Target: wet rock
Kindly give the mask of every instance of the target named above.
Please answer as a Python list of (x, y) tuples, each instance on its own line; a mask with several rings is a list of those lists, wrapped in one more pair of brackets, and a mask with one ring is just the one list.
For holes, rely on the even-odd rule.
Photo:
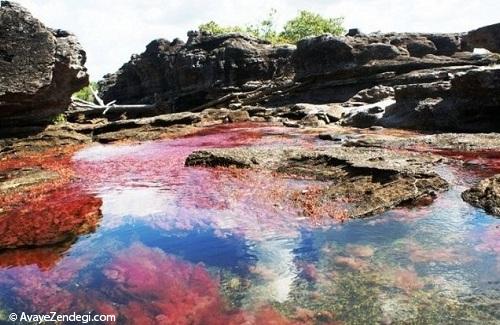
[(318, 135), (318, 138), (322, 140), (325, 140), (337, 142), (342, 142), (343, 140), (343, 138), (336, 134), (328, 133), (322, 133)]
[(248, 112), (243, 110), (237, 110), (239, 111), (235, 111), (229, 112), (227, 116), (229, 120), (231, 123), (242, 122), (248, 121), (250, 118), (250, 116)]
[(48, 28), (35, 18), (24, 8), (15, 3), (8, 1), (1, 1), (0, 14), (0, 86), (0, 128), (27, 125), (48, 124), (54, 116), (65, 111), (69, 105), (72, 94), (88, 84), (88, 77), (84, 64), (86, 59), (85, 53), (74, 35), (61, 30), (53, 30)]
[(463, 192), (462, 195), (463, 200), (476, 207), (482, 208), (488, 213), (493, 215), (500, 216), (500, 175), (495, 175), (495, 176), (485, 179), (481, 181), (475, 186), (470, 189)]
[(0, 172), (0, 194), (5, 195), (9, 192), (22, 189), (29, 186), (38, 184), (57, 179), (59, 176), (57, 173), (39, 168), (23, 168), (19, 169), (15, 169)]
[(177, 40), (171, 42), (161, 39), (151, 42), (144, 53), (136, 55), (115, 74), (105, 76), (101, 84), (101, 95), (105, 101), (116, 100), (120, 103), (153, 103), (158, 96), (164, 101), (171, 103), (173, 111), (180, 111), (200, 105), (231, 92), (259, 87), (258, 82), (286, 75), (291, 72), (288, 61), (295, 48), (286, 46), (276, 47), (266, 42), (242, 35), (236, 34), (229, 34), (213, 36), (190, 31), (187, 44)]
[(291, 177), (311, 177), (324, 182), (320, 197), (324, 200), (329, 200), (333, 203), (344, 202), (348, 217), (361, 217), (381, 212), (404, 203), (418, 201), (423, 197), (435, 197), (437, 193), (446, 190), (448, 186), (447, 182), (431, 171), (429, 167), (438, 162), (438, 158), (427, 155), (417, 154), (409, 154), (377, 149), (336, 147), (321, 151), (310, 151), (294, 148), (286, 150), (264, 149), (217, 149), (198, 151), (191, 154), (186, 161), (187, 166), (231, 166), (239, 168), (264, 168), (287, 174)]
[(483, 48), (488, 50), (492, 52), (500, 53), (500, 23), (487, 26), (468, 32), (464, 37), (464, 45), (470, 52), (475, 48)]

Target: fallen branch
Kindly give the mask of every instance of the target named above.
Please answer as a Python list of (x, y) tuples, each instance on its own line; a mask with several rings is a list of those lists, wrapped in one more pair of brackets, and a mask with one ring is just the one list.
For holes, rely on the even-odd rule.
[(111, 111), (114, 113), (119, 113), (132, 112), (137, 113), (148, 112), (156, 108), (158, 104), (128, 105), (117, 105), (115, 100), (112, 101), (105, 104), (103, 100), (99, 96), (97, 92), (91, 87), (89, 87), (94, 97), (98, 104), (93, 103), (88, 101), (77, 98), (72, 98), (69, 111), (67, 111), (67, 115), (71, 116), (79, 114), (91, 115), (100, 113), (104, 115)]

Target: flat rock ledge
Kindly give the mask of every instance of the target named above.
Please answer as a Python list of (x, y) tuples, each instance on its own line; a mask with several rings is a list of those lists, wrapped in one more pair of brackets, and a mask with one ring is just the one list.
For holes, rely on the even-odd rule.
[(284, 174), (291, 177), (316, 179), (325, 183), (321, 193), (320, 201), (343, 202), (349, 202), (346, 209), (348, 217), (355, 218), (364, 217), (379, 213), (404, 204), (419, 204), (431, 201), (438, 193), (448, 189), (448, 183), (438, 175), (430, 170), (442, 159), (431, 155), (394, 152), (377, 149), (341, 147), (324, 150), (307, 151), (303, 149), (295, 148), (286, 150), (237, 148), (233, 149), (216, 149), (196, 151), (189, 155), (186, 161), (187, 166), (225, 167), (246, 168), (260, 168)]
[(463, 200), (467, 202), (473, 206), (484, 209), (488, 213), (496, 216), (500, 216), (500, 173), (492, 177), (484, 179), (475, 186), (463, 192), (462, 195)]

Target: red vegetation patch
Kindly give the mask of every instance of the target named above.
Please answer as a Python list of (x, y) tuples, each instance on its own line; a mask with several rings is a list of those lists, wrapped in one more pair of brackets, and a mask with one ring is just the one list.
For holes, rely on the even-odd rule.
[(62, 179), (66, 181), (73, 176), (73, 173), (71, 157), (81, 146), (64, 146), (64, 147), (47, 150), (40, 152), (29, 152), (18, 154), (8, 155), (0, 159), (0, 170), (15, 169), (29, 167), (40, 167), (44, 169), (56, 172), (60, 175)]
[(421, 145), (417, 145), (407, 149), (409, 150), (419, 152), (426, 152), (435, 154), (459, 160), (469, 165), (474, 166), (474, 165), (479, 166), (483, 169), (488, 171), (484, 174), (488, 176), (492, 174), (500, 172), (500, 151), (496, 150), (488, 150), (466, 151), (461, 151), (446, 149), (435, 148), (427, 146)]
[(95, 231), (101, 216), (100, 208), (103, 203), (100, 199), (85, 193), (79, 187), (69, 187), (59, 186), (45, 191), (36, 191), (24, 192), (8, 199), (8, 204), (0, 218), (0, 248), (10, 248), (26, 246), (36, 246), (49, 245), (68, 240), (78, 235)]

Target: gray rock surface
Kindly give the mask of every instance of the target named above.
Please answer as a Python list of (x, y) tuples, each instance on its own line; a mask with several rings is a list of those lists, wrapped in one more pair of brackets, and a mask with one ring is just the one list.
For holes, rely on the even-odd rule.
[(88, 84), (88, 77), (84, 65), (86, 58), (85, 53), (74, 35), (62, 30), (55, 30), (48, 28), (25, 9), (17, 4), (9, 1), (1, 1), (0, 14), (0, 128), (6, 126), (17, 126), (25, 124), (47, 123), (53, 116), (63, 112), (67, 109), (72, 94)]

